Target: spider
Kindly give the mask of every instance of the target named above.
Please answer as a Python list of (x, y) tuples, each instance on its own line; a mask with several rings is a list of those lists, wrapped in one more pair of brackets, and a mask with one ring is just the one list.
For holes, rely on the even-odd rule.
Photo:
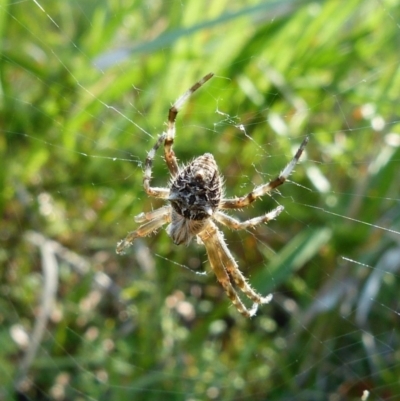
[[(205, 246), (211, 267), (223, 288), (237, 310), (246, 317), (254, 316), (259, 305), (268, 303), (272, 298), (271, 294), (264, 297), (257, 293), (249, 284), (239, 269), (224, 240), (223, 234), (217, 227), (216, 222), (235, 230), (251, 228), (274, 219), (284, 210), (282, 205), (263, 215), (241, 222), (227, 214), (222, 210), (240, 209), (251, 204), (257, 199), (267, 194), (284, 183), (293, 170), (308, 142), (308, 136), (304, 139), (293, 158), (276, 178), (268, 183), (257, 186), (248, 194), (240, 197), (224, 198), (224, 183), (213, 155), (210, 152), (196, 158), (185, 166), (179, 166), (172, 147), (174, 142), (176, 117), (184, 104), (193, 93), (214, 76), (210, 72), (178, 98), (169, 110), (166, 132), (162, 134), (147, 155), (144, 168), (143, 187), (148, 196), (166, 200), (170, 204), (146, 213), (142, 213), (135, 217), (135, 221), (141, 224), (138, 229), (129, 233), (117, 246), (116, 253), (123, 254), (136, 238), (147, 236), (169, 222), (166, 231), (175, 244), (189, 244), (194, 237)], [(164, 144), (165, 161), (171, 175), (168, 187), (151, 187), (153, 161), (160, 144)], [(233, 286), (232, 282), (254, 303), (250, 309), (246, 307)]]

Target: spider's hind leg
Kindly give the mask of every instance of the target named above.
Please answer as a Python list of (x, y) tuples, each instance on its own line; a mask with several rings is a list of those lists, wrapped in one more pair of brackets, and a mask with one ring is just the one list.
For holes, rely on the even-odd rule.
[(176, 157), (174, 152), (172, 148), (174, 142), (175, 134), (175, 123), (178, 113), (190, 96), (206, 82), (213, 77), (214, 73), (209, 73), (197, 82), (182, 95), (176, 100), (169, 110), (167, 125), (167, 130), (165, 138), (164, 145), (165, 160), (169, 170), (172, 176), (177, 176), (179, 169)]
[(237, 198), (222, 199), (220, 205), (220, 209), (240, 209), (249, 205), (257, 199), (269, 193), (281, 185), (284, 184), (298, 162), (306, 146), (309, 141), (309, 137), (306, 136), (297, 151), (295, 155), (292, 159), (281, 172), (277, 177), (268, 183), (260, 185), (255, 188), (251, 192), (244, 196)]
[(165, 138), (167, 134), (162, 134), (158, 139), (156, 143), (153, 147), (148, 153), (145, 162), (144, 174), (143, 181), (143, 185), (145, 190), (148, 195), (153, 197), (165, 199), (168, 198), (170, 192), (168, 188), (150, 187), (150, 183), (152, 176), (152, 170), (153, 162), (156, 152)]

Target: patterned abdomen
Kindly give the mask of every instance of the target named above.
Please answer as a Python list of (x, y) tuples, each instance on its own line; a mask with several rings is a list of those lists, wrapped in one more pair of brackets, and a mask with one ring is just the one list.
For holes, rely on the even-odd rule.
[(180, 215), (191, 220), (203, 220), (211, 217), (218, 207), (222, 194), (222, 180), (218, 171), (216, 163), (212, 154), (207, 153), (190, 162), (171, 182), (169, 199), (174, 210)]

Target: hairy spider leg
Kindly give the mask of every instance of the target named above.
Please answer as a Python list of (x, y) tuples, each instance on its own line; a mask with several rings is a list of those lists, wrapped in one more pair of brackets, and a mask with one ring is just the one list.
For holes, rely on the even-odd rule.
[(143, 212), (138, 215), (134, 217), (135, 222), (140, 223), (141, 223), (155, 219), (163, 216), (166, 214), (171, 212), (171, 206), (167, 205), (151, 211), (145, 213)]
[[(206, 249), (211, 266), (218, 280), (223, 287), (226, 293), (238, 311), (246, 317), (250, 317), (255, 315), (259, 304), (268, 304), (273, 297), (270, 295), (263, 297), (255, 291), (247, 282), (245, 278), (240, 271), (238, 266), (229, 251), (224, 240), (223, 235), (211, 221), (209, 221), (206, 229), (198, 234)], [(238, 287), (248, 298), (254, 302), (253, 306), (250, 310), (244, 305), (231, 283), (229, 276), (230, 275)]]
[(281, 172), (278, 177), (266, 184), (261, 185), (257, 187), (247, 195), (238, 198), (226, 199), (222, 199), (220, 205), (219, 204), (220, 209), (239, 209), (248, 206), (258, 198), (265, 195), (284, 183), (292, 172), (303, 152), (309, 140), (309, 136), (306, 136), (293, 158), (286, 166)]
[(274, 209), (267, 214), (243, 221), (240, 221), (218, 210), (213, 216), (214, 219), (220, 223), (234, 230), (240, 230), (254, 227), (260, 224), (269, 222), (274, 219), (284, 210), (284, 206), (279, 206)]
[(118, 254), (124, 254), (126, 249), (132, 245), (137, 238), (146, 236), (156, 231), (163, 225), (170, 222), (170, 211), (166, 208), (161, 208), (164, 210), (158, 216), (153, 219), (142, 225), (136, 230), (128, 234), (125, 239), (121, 240), (117, 245), (116, 252)]
[(175, 123), (177, 115), (180, 110), (189, 97), (206, 82), (213, 77), (214, 73), (209, 73), (197, 82), (189, 89), (182, 95), (178, 98), (169, 110), (167, 125), (167, 130), (164, 142), (164, 148), (165, 160), (172, 177), (176, 176), (179, 172), (179, 168), (176, 156), (172, 148), (173, 146), (175, 135)]
[(153, 162), (156, 152), (165, 138), (166, 134), (164, 132), (158, 139), (156, 143), (150, 151), (149, 151), (145, 161), (145, 165), (143, 181), (143, 185), (145, 190), (148, 195), (154, 197), (158, 198), (167, 199), (170, 192), (168, 188), (150, 187), (150, 183), (152, 176), (152, 168)]

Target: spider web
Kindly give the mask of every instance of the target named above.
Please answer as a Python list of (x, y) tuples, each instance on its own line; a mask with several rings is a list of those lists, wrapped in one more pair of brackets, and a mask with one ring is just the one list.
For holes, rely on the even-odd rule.
[[(400, 225), (398, 178), (400, 137), (398, 119), (400, 15), (395, 1), (346, 2), (223, 2), (204, 4), (193, 0), (158, 2), (64, 2), (37, 0), (5, 3), (0, 6), (2, 35), (2, 137), (3, 169), (1, 298), (0, 400), (24, 399), (247, 400), (395, 400), (400, 398), (399, 309)], [(164, 128), (169, 105), (196, 81), (211, 70), (217, 75), (190, 99), (178, 116), (175, 151), (182, 164), (205, 152), (213, 153), (225, 178), (227, 196), (244, 195), (260, 183), (273, 179), (292, 157), (306, 133), (311, 141), (289, 181), (272, 195), (233, 215), (241, 219), (255, 217), (281, 204), (286, 209), (273, 223), (237, 233), (224, 229), (225, 238), (242, 271), (257, 291), (275, 296), (252, 320), (246, 320), (233, 308), (209, 268), (203, 246), (193, 243), (188, 248), (174, 246), (164, 231), (136, 242), (127, 256), (115, 255), (116, 243), (137, 226), (132, 217), (163, 204), (143, 194), (142, 169), (146, 153)], [(164, 186), (169, 178), (160, 151), (154, 166), (154, 185)]]

